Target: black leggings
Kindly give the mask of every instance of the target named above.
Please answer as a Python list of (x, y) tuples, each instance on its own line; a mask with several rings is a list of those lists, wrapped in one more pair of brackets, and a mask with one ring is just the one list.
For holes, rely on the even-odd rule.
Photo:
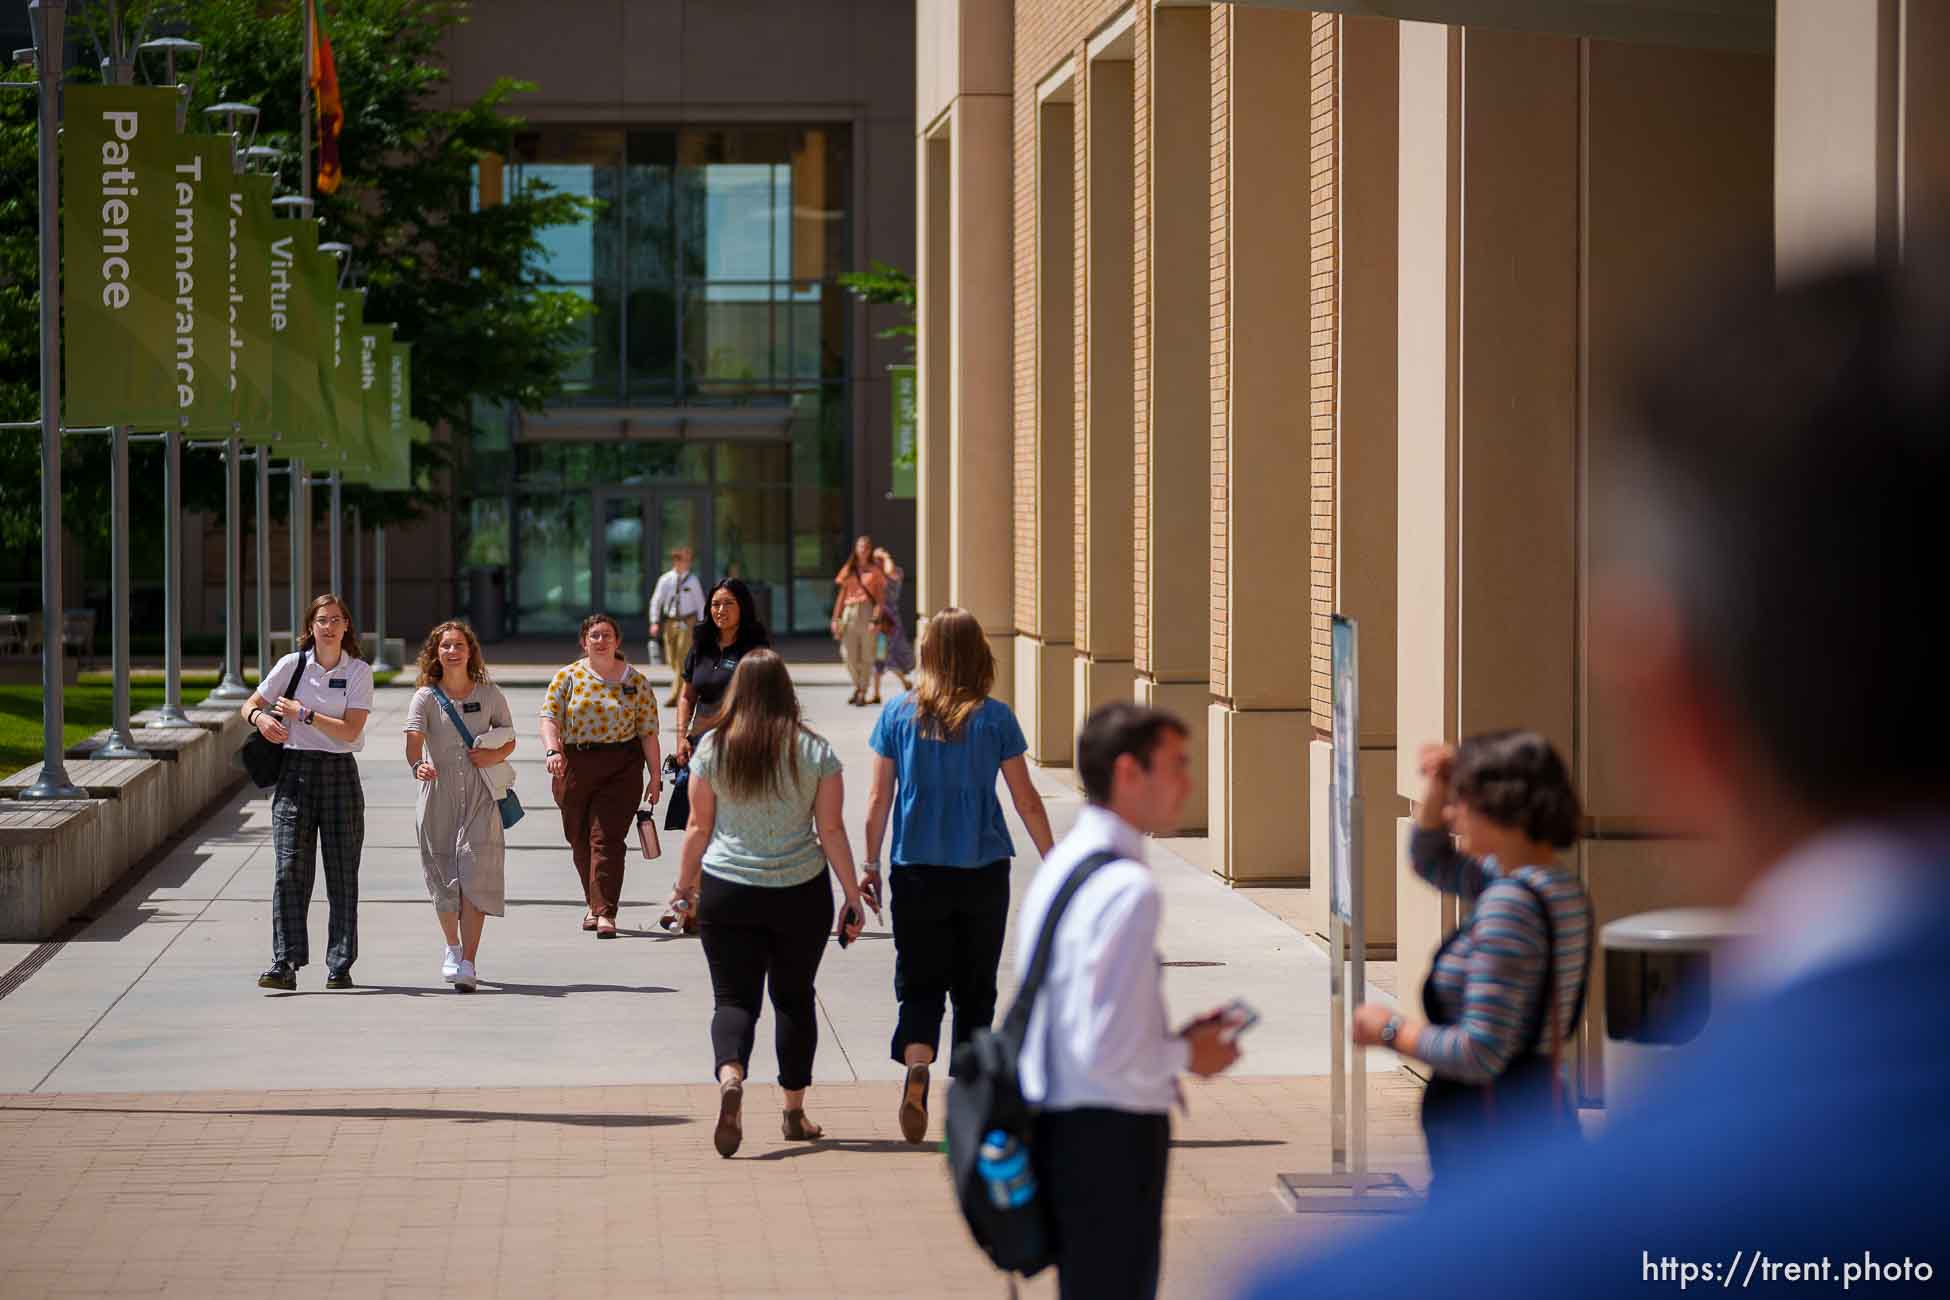
[(944, 1011), (952, 996), (954, 1019), (949, 1059), (952, 1073), (953, 1049), (970, 1040), (976, 1028), (992, 1028), (998, 992), (998, 970), (1004, 951), (1010, 896), (1010, 861), (1002, 860), (979, 868), (895, 864), (889, 875), (892, 929), (896, 948), (895, 995), (900, 1009), (890, 1048), (893, 1061), (903, 1062), (907, 1046), (920, 1043), (937, 1050)]
[(774, 888), (732, 883), (704, 873), (699, 891), (699, 931), (713, 983), (715, 1009), (711, 1024), (715, 1071), (735, 1062), (747, 1073), (767, 981), (776, 1018), (775, 1043), (781, 1088), (799, 1090), (810, 1085), (818, 1035), (814, 980), (835, 915), (829, 872), (822, 870), (817, 877), (798, 886)]

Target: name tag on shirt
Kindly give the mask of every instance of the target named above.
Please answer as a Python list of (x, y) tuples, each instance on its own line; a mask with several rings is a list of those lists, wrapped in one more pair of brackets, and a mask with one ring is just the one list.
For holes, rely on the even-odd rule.
[(477, 701), (467, 701), (462, 704), (462, 713), (477, 713), (481, 711), (481, 704)]
[(637, 687), (632, 684), (626, 684), (621, 689), (621, 693), (626, 696), (632, 696), (637, 694)]
[(722, 670), (729, 671), (734, 671), (739, 661), (736, 657), (727, 656), (720, 660), (719, 666)]
[(348, 679), (342, 678), (334, 678), (329, 680), (327, 684), (329, 689), (346, 689), (348, 685)]

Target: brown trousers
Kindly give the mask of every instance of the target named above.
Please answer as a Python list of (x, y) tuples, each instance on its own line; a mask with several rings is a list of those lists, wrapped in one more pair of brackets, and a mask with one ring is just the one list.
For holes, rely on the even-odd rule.
[(644, 787), (644, 757), (640, 747), (632, 744), (628, 749), (565, 751), (566, 769), (555, 790), (563, 823), (590, 912), (599, 917), (615, 918), (624, 880), (625, 852)]

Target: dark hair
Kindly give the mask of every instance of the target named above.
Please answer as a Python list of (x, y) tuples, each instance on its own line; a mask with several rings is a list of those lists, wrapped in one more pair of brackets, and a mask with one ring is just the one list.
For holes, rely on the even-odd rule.
[(755, 799), (783, 795), (798, 778), (798, 753), (794, 742), (803, 725), (800, 705), (785, 662), (770, 649), (758, 648), (743, 657), (733, 675), (722, 712), (712, 730), (716, 752), (716, 785), (728, 798)]
[(1950, 286), (1942, 275), (1944, 244), (1919, 239), (1906, 249), (1904, 269), (1844, 268), (1787, 287), (1751, 286), (1695, 330), (1680, 331), (1625, 424), (1623, 470), (1610, 476), (1613, 562), (1638, 568), (1673, 599), (1683, 644), (1774, 782), (1825, 817), (1881, 816), (1941, 803), (1950, 795), (1950, 753), (1942, 744), (1950, 707), (1940, 679), (1941, 638), (1930, 632), (1933, 584), (1950, 472)]
[(1076, 765), (1087, 799), (1094, 804), (1109, 805), (1116, 762), (1120, 756), (1131, 754), (1147, 771), (1163, 734), (1170, 732), (1182, 737), (1190, 736), (1186, 725), (1172, 713), (1124, 701), (1117, 701), (1098, 707), (1086, 718), (1076, 742)]
[(1582, 811), (1565, 763), (1550, 742), (1535, 732), (1502, 729), (1467, 738), (1459, 746), (1451, 779), (1452, 794), (1476, 813), (1503, 826), (1518, 830), (1533, 840), (1561, 849), (1575, 845), (1581, 831)]
[(719, 644), (719, 631), (709, 612), (710, 601), (720, 590), (730, 593), (738, 603), (740, 618), (736, 643), (749, 646), (770, 646), (768, 629), (758, 619), (754, 600), (747, 584), (742, 579), (726, 577), (718, 580), (706, 595), (706, 616), (698, 622), (694, 636), (694, 644), (700, 654), (713, 654), (724, 648)]
[(418, 658), (418, 672), (417, 685), (422, 687), (443, 682), (445, 665), (438, 658), (439, 645), (448, 631), (455, 631), (462, 635), (469, 649), (469, 657), (465, 671), (470, 680), (484, 683), (488, 678), (478, 637), (465, 621), (454, 619), (439, 623), (430, 630)]
[(305, 651), (312, 651), (314, 643), (313, 623), (318, 613), (327, 606), (337, 606), (346, 621), (346, 627), (341, 643), (341, 652), (355, 659), (364, 659), (350, 609), (344, 598), (330, 592), (317, 595), (307, 607), (298, 639), (298, 648)]
[(611, 628), (616, 637), (617, 645), (615, 656), (618, 660), (626, 660), (623, 635), (618, 621), (612, 616), (603, 612), (595, 612), (582, 619), (578, 635), (579, 646), (585, 641), (590, 630), (595, 626), (606, 624)]

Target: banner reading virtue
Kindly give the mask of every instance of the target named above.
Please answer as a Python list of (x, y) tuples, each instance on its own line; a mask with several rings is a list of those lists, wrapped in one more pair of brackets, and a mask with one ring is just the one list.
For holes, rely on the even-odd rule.
[(177, 92), (163, 87), (67, 86), (61, 148), (65, 198), (62, 236), (65, 313), (63, 344), (66, 368), (65, 425), (76, 427), (125, 424), (147, 429), (174, 427), (178, 413), (173, 374), (175, 284), (170, 259)]

